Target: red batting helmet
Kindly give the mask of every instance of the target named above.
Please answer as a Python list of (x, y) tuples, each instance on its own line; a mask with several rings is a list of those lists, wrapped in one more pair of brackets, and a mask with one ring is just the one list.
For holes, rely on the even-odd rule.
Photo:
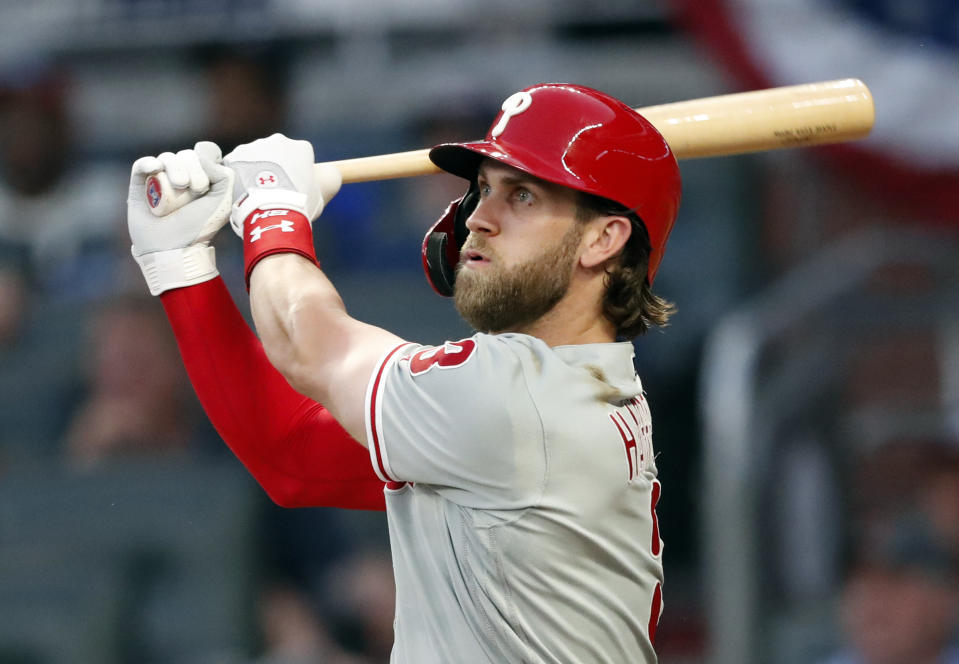
[[(544, 180), (611, 200), (636, 213), (646, 226), (651, 246), (647, 276), (651, 284), (658, 268), (678, 210), (681, 186), (678, 165), (668, 145), (652, 124), (625, 104), (603, 93), (583, 86), (552, 83), (532, 86), (508, 97), (483, 141), (443, 144), (435, 147), (429, 152), (430, 159), (443, 170), (474, 181), (481, 161), (487, 157), (506, 164)], [(473, 207), (468, 195), (454, 202), (424, 239), (423, 260), (431, 284), (440, 294), (451, 295), (453, 269), (458, 261), (459, 248), (466, 238), (465, 221)]]

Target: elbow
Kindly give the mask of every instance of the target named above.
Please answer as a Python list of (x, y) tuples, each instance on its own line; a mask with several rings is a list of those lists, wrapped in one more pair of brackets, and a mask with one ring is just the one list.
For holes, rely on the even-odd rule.
[(311, 485), (301, 484), (267, 489), (267, 495), (279, 507), (288, 509), (301, 508), (332, 507), (351, 509), (381, 511), (385, 510), (383, 483), (375, 479), (365, 481), (351, 480), (322, 482)]
[(277, 367), (281, 374), (287, 382), (296, 392), (320, 403), (324, 403), (320, 387), (320, 376), (317, 366), (304, 362), (291, 362), (282, 367)]
[(282, 487), (272, 487), (268, 488), (264, 487), (270, 500), (280, 507), (285, 508), (292, 508), (309, 507), (313, 505), (307, 498), (303, 487), (297, 486), (284, 486)]
[(315, 391), (319, 374), (317, 365), (306, 357), (304, 351), (291, 344), (283, 344), (269, 343), (264, 339), (263, 347), (267, 357), (271, 364), (292, 388), (300, 394), (315, 399)]

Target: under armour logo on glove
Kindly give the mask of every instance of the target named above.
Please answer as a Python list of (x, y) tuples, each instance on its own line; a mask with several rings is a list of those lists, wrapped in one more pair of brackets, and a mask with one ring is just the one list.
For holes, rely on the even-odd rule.
[(265, 232), (272, 230), (279, 229), (283, 232), (289, 233), (294, 232), (294, 222), (285, 218), (279, 223), (263, 227), (257, 226), (251, 229), (250, 234), (250, 242), (257, 242)]
[(260, 171), (255, 177), (256, 185), (262, 188), (272, 188), (278, 185), (279, 181), (275, 173), (271, 171)]

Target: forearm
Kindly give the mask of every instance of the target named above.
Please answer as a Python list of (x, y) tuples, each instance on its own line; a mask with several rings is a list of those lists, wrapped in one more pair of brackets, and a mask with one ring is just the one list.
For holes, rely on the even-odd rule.
[(334, 286), (316, 265), (298, 254), (285, 253), (270, 256), (262, 260), (252, 272), (250, 282), (251, 309), (256, 329), (268, 358), (293, 387), (305, 395), (318, 400), (327, 396), (323, 387), (330, 382), (323, 372), (330, 366), (329, 356), (338, 352), (336, 328), (347, 316), (344, 304)]
[(256, 327), (270, 361), (298, 392), (323, 404), (342, 426), (361, 444), (366, 445), (365, 396), (369, 379), (377, 362), (385, 351), (403, 343), (402, 339), (387, 331), (351, 318), (334, 286), (313, 262), (294, 254), (275, 254), (260, 261), (252, 272), (250, 280), (251, 306)]

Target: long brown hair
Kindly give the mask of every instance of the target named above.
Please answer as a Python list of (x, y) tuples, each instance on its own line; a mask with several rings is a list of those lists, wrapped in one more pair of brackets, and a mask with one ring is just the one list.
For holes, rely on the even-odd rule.
[(603, 303), (604, 314), (616, 327), (617, 335), (628, 340), (643, 334), (652, 326), (666, 326), (670, 317), (676, 309), (674, 304), (653, 293), (647, 276), (649, 257), (651, 249), (648, 233), (645, 224), (635, 212), (614, 201), (598, 196), (580, 192), (577, 219), (583, 223), (599, 216), (623, 216), (630, 220), (632, 228), (630, 236), (619, 255), (610, 261), (606, 269), (606, 291)]

